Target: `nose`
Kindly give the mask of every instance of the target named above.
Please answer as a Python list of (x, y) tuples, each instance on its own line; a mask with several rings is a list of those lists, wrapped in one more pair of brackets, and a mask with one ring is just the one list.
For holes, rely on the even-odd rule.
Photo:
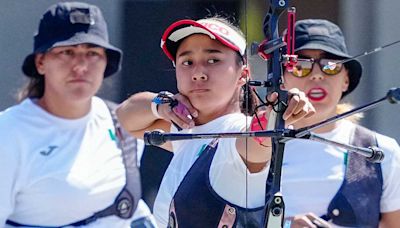
[(85, 73), (88, 69), (88, 60), (84, 54), (80, 54), (76, 56), (75, 63), (73, 67), (73, 70), (78, 73), (80, 74)]
[(310, 79), (313, 80), (323, 80), (325, 76), (323, 72), (319, 69), (319, 67), (315, 65), (313, 68), (312, 73), (311, 71)]
[(208, 76), (204, 73), (200, 72), (198, 72), (192, 75), (192, 81), (206, 81), (208, 80)]
[(320, 80), (324, 79), (324, 77), (322, 73), (312, 73), (310, 77), (311, 80)]

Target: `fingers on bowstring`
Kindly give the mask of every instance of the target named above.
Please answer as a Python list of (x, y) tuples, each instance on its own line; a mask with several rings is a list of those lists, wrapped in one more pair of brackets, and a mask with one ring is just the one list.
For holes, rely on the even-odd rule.
[(198, 116), (198, 112), (192, 105), (188, 99), (184, 96), (178, 93), (173, 97), (178, 100), (179, 104), (183, 105), (184, 106), (180, 108), (184, 110), (178, 110), (183, 114), (186, 116), (189, 115), (193, 118), (197, 118)]
[(193, 118), (197, 117), (197, 112), (190, 103), (187, 98), (179, 94), (178, 94), (173, 97), (177, 100), (176, 101), (173, 105), (170, 105), (170, 109), (168, 111), (168, 115), (171, 121), (182, 128), (186, 129), (194, 127), (195, 124)]

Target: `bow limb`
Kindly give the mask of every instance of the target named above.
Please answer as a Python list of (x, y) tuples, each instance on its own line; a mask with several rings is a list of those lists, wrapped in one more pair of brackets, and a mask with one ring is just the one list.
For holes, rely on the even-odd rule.
[[(274, 93), (278, 93), (278, 101), (274, 106), (274, 111), (271, 112), (268, 122), (270, 123), (268, 127), (269, 129), (284, 129), (285, 125), (283, 118), (283, 114), (285, 110), (287, 101), (287, 91), (281, 90), (282, 78), (282, 47), (285, 45), (279, 36), (278, 25), (278, 21), (281, 14), (287, 9), (289, 4), (288, 1), (282, 0), (270, 0), (270, 7), (264, 21), (264, 31), (267, 41), (273, 44), (268, 48), (272, 53), (267, 60), (267, 78), (266, 85), (268, 94)], [(281, 141), (279, 136), (274, 136), (272, 139), (272, 153), (269, 172), (266, 184), (266, 191), (265, 220), (264, 227), (282, 227), (284, 218), (284, 203), (283, 198), (280, 192), (282, 162), (285, 143)], [(268, 43), (265, 45), (268, 47)]]

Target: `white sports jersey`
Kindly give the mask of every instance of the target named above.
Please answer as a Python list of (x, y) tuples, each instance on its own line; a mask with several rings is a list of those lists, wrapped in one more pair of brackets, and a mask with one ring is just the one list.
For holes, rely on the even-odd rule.
[[(228, 139), (220, 139), (215, 155), (210, 168), (210, 182), (213, 188), (221, 197), (230, 202), (243, 207), (254, 208), (264, 204), (265, 192), (265, 182), (268, 172), (268, 168), (258, 173), (250, 173), (236, 149), (236, 140), (232, 138)], [(195, 139), (197, 140), (177, 141), (173, 142), (173, 146), (174, 156), (163, 178), (154, 206), (154, 215), (159, 227), (167, 227), (169, 205), (182, 179), (198, 157), (198, 154), (204, 146), (208, 144), (212, 139)], [(240, 131), (250, 124), (251, 119), (247, 119), (242, 113), (235, 113), (220, 117), (206, 124), (189, 129), (182, 130), (181, 133), (203, 133), (226, 132), (236, 132)], [(176, 132), (174, 126), (172, 132)]]
[[(290, 216), (310, 212), (322, 215), (327, 212), (327, 207), (343, 180), (344, 160), (342, 149), (311, 141), (293, 140), (286, 144), (282, 178), (282, 191), (285, 202), (286, 216)], [(213, 189), (223, 198), (231, 203), (251, 209), (265, 204), (265, 184), (269, 167), (258, 173), (249, 173), (235, 147), (235, 139), (221, 139), (210, 169), (210, 178)], [(174, 156), (163, 178), (154, 206), (154, 215), (160, 227), (167, 227), (170, 202), (183, 178), (198, 157), (198, 153), (204, 145), (210, 143), (210, 139), (173, 142)], [(382, 164), (383, 176), (384, 181), (381, 211), (386, 212), (400, 209), (400, 182), (395, 180), (395, 176), (400, 176), (400, 148), (394, 139), (377, 134), (379, 146), (385, 151), (385, 160)], [(231, 114), (219, 118), (204, 125), (180, 132), (184, 133), (238, 132), (246, 126), (246, 117), (241, 114)], [(329, 133), (319, 135), (324, 137), (348, 143), (354, 124), (347, 121), (341, 121), (337, 128)], [(173, 132), (177, 131), (172, 127)]]
[[(21, 104), (11, 107), (0, 114), (0, 226), (4, 225), (7, 219), (23, 224), (58, 226), (73, 223), (88, 217), (112, 204), (125, 183), (125, 170), (120, 149), (118, 149), (115, 140), (115, 131), (110, 113), (106, 105), (101, 99), (93, 97), (91, 111), (84, 117), (77, 119), (63, 119), (50, 114), (37, 105), (34, 100), (26, 99)], [(91, 223), (86, 227), (129, 227), (132, 219), (128, 220), (121, 219), (116, 216), (108, 216)], [(145, 204), (141, 202), (138, 210), (143, 210), (140, 214), (149, 214)]]
[[(327, 213), (327, 208), (331, 200), (337, 192), (343, 181), (345, 166), (345, 150), (340, 148), (313, 141), (297, 140), (288, 141), (285, 148), (282, 177), (282, 192), (284, 197), (286, 210), (284, 215), (291, 216), (312, 212), (318, 215), (322, 215)], [(400, 147), (394, 139), (378, 134), (377, 137), (378, 146), (383, 150), (385, 157), (381, 164), (383, 176), (383, 194), (381, 200), (381, 212), (388, 212), (400, 209), (400, 182), (397, 180), (400, 175)], [(348, 144), (355, 126), (352, 122), (344, 120), (339, 122), (337, 127), (333, 131), (318, 135), (332, 140)]]

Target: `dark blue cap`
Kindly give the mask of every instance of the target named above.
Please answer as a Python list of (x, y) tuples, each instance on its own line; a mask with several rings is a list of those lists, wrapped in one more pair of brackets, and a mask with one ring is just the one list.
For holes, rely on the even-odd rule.
[(54, 5), (50, 6), (48, 10), (44, 13), (40, 21), (38, 31), (34, 37), (34, 45), (33, 52), (25, 58), (22, 69), (25, 74), (30, 77), (35, 77), (39, 76), (35, 65), (34, 58), (37, 53), (45, 53), (50, 49), (55, 47), (75, 45), (87, 43), (97, 45), (106, 49), (107, 59), (107, 65), (105, 70), (104, 77), (110, 76), (120, 70), (121, 66), (122, 51), (109, 43), (107, 25), (101, 12), (97, 6), (79, 2), (61, 2)]
[[(302, 50), (309, 49), (316, 49), (321, 50), (339, 57), (346, 58), (350, 58), (346, 45), (343, 34), (340, 28), (335, 24), (329, 21), (321, 19), (308, 19), (304, 20), (300, 20), (296, 22), (295, 31), (295, 52)], [(360, 80), (362, 72), (362, 67), (359, 61), (355, 60), (351, 60), (351, 61), (344, 63), (346, 68), (349, 72), (349, 87), (347, 91), (343, 93), (342, 97), (352, 92), (357, 86)]]

